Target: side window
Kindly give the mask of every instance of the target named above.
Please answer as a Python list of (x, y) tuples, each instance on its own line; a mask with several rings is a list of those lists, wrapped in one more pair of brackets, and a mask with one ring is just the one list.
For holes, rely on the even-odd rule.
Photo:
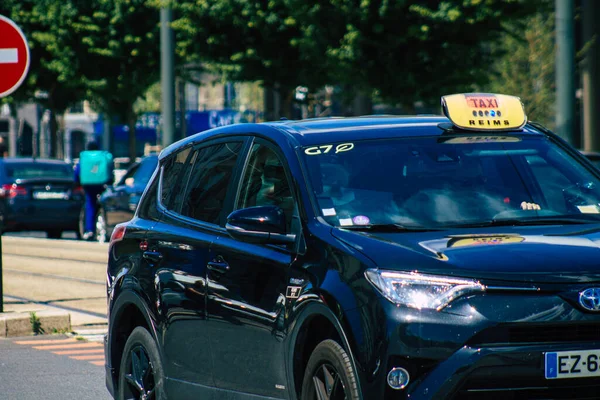
[(181, 214), (194, 219), (209, 223), (218, 224), (221, 211), (225, 202), (228, 187), (231, 181), (238, 157), (242, 147), (242, 142), (232, 142), (214, 145), (199, 149), (196, 156), (196, 160), (192, 169), (187, 189), (182, 204)]
[[(183, 191), (185, 191), (185, 183), (189, 174), (190, 167), (184, 168), (192, 150), (191, 146), (170, 157), (164, 164), (162, 170), (161, 203), (166, 209), (178, 212), (181, 204), (178, 205), (172, 201), (175, 198), (181, 198)], [(182, 171), (184, 171), (182, 176)]]
[(146, 194), (142, 199), (138, 208), (138, 212), (140, 217), (146, 219), (156, 220), (160, 217), (160, 213), (157, 208), (158, 204), (158, 188), (159, 176), (156, 176), (152, 181), (149, 186), (147, 190)]
[(285, 214), (289, 232), (291, 227), (291, 223), (295, 208), (295, 204), (287, 177), (286, 177), (284, 165), (278, 155), (270, 148), (261, 144), (254, 144), (251, 150), (247, 166), (241, 184), (241, 190), (236, 209), (251, 207), (255, 206), (274, 205), (281, 207)]

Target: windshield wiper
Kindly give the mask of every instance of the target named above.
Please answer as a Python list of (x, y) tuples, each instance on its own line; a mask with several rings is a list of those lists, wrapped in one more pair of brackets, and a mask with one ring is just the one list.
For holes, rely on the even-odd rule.
[(444, 229), (438, 228), (434, 228), (418, 226), (407, 226), (395, 223), (388, 224), (375, 224), (363, 225), (341, 226), (338, 228), (359, 231), (365, 231), (388, 232), (419, 232), (440, 231)]
[(463, 228), (487, 227), (502, 226), (524, 226), (547, 225), (574, 225), (579, 224), (600, 223), (600, 220), (596, 220), (572, 218), (527, 218), (525, 219), (495, 219), (481, 222), (464, 224), (454, 225), (452, 227)]

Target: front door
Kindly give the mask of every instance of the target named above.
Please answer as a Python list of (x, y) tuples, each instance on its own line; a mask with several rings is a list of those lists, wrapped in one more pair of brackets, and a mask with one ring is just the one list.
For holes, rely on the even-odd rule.
[[(207, 272), (208, 298), (207, 308), (209, 316), (208, 327), (213, 347), (214, 379), (218, 388), (284, 399), (287, 392), (284, 340), (286, 293), (290, 265), (294, 258), (293, 252), (287, 246), (253, 244), (237, 241), (226, 235), (222, 235), (213, 243)], [(252, 147), (240, 186), (240, 193), (236, 209), (270, 204), (282, 207), (288, 220), (288, 232), (294, 231), (292, 220), (296, 207), (281, 157), (266, 143), (255, 143)]]

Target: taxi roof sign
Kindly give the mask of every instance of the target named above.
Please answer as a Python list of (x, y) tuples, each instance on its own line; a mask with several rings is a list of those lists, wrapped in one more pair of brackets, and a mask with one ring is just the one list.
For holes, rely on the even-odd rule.
[(441, 100), (444, 114), (447, 116), (455, 127), (465, 130), (485, 131), (499, 131), (520, 130), (527, 123), (527, 119), (522, 102), (518, 97), (500, 94), (478, 93), (467, 93), (443, 96)]

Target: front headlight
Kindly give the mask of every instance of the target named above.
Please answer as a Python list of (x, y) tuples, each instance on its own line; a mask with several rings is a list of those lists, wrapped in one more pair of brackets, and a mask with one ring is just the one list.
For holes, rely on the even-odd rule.
[(388, 271), (383, 271), (376, 269), (368, 269), (365, 274), (368, 280), (372, 284), (380, 291), (382, 295), (395, 304), (420, 309), (431, 309), (440, 310), (447, 306), (453, 300), (461, 296), (485, 291), (485, 286), (474, 280), (420, 274), (416, 273), (404, 273)]

